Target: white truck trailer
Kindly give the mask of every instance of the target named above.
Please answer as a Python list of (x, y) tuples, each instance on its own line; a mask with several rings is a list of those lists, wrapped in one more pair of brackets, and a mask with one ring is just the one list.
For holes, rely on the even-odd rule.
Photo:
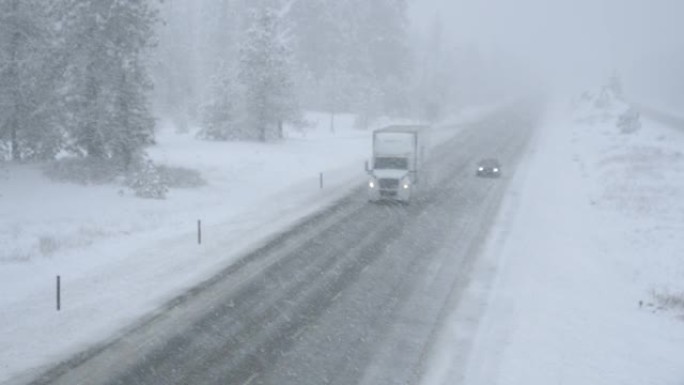
[(401, 126), (390, 126), (374, 131), (373, 136), (373, 147), (372, 162), (366, 167), (370, 178), (368, 185), (369, 200), (373, 202), (381, 200), (393, 200), (408, 203), (417, 193), (420, 188), (424, 187), (426, 179), (423, 170), (423, 166), (427, 144), (428, 126), (403, 125)]

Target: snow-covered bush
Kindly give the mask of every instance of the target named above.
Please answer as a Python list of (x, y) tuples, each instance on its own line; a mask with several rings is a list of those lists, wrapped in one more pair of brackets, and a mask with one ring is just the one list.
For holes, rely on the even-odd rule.
[(614, 95), (611, 89), (607, 87), (603, 87), (600, 91), (595, 98), (593, 104), (596, 109), (603, 110), (607, 110), (614, 106), (616, 99), (616, 95)]
[(135, 166), (133, 171), (126, 177), (126, 185), (132, 189), (138, 197), (149, 199), (165, 199), (168, 188), (164, 182), (161, 174), (158, 169), (150, 159), (146, 157), (142, 157)]
[(616, 121), (618, 126), (624, 132), (633, 132), (639, 128), (638, 123), (639, 117), (623, 99), (620, 93), (620, 88), (615, 84), (618, 80), (611, 80), (612, 83), (602, 87), (597, 91), (586, 91), (578, 98), (573, 101), (572, 106), (574, 118), (576, 122), (588, 124), (605, 123)]
[(659, 291), (653, 290), (651, 294), (655, 301), (658, 306), (657, 309), (669, 310), (684, 311), (684, 292), (677, 293), (673, 293), (668, 291)]
[(43, 170), (44, 174), (50, 179), (62, 182), (67, 182), (83, 184), (101, 184), (114, 181), (119, 172), (119, 166), (109, 160), (105, 159), (77, 158), (65, 158), (49, 163)]
[(52, 236), (48, 235), (41, 235), (38, 240), (38, 248), (40, 252), (43, 256), (50, 256), (60, 249), (60, 244), (59, 240)]
[(160, 174), (163, 184), (171, 188), (192, 188), (206, 185), (206, 182), (198, 171), (180, 167), (172, 167), (161, 165), (156, 168)]
[(623, 134), (628, 134), (633, 133), (637, 131), (641, 128), (640, 115), (636, 109), (632, 108), (629, 108), (621, 114), (618, 118), (617, 126)]

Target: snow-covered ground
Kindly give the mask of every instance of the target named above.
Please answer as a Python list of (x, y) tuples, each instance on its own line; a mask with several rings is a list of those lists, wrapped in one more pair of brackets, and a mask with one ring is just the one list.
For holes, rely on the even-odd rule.
[[(370, 133), (351, 129), (349, 119), (340, 119), (337, 134), (331, 135), (317, 116), (309, 116), (318, 124), (305, 134), (290, 132), (288, 141), (268, 144), (207, 142), (195, 140), (193, 134), (179, 135), (170, 128), (160, 130), (157, 146), (150, 150), (152, 158), (162, 165), (185, 167), (199, 171), (208, 184), (197, 188), (171, 190), (168, 199), (159, 201), (141, 199), (115, 185), (88, 186), (51, 182), (42, 175), (38, 167), (24, 166), (6, 168), (0, 184), (0, 243), (0, 287), (3, 294), (0, 300), (0, 382), (22, 370), (55, 362), (116, 331), (229, 264), (248, 248), (346, 194), (359, 185), (363, 176), (363, 161), (369, 156)], [(55, 275), (62, 275), (62, 311), (55, 311)], [(197, 220), (202, 220), (202, 246), (197, 245)], [(320, 190), (319, 175), (324, 173), (324, 188)]]
[[(178, 134), (170, 127), (163, 128), (158, 135), (158, 145), (150, 150), (151, 158), (163, 165), (198, 170), (208, 184), (199, 187), (171, 190), (166, 200), (143, 200), (117, 185), (85, 186), (49, 181), (37, 166), (4, 166), (0, 171), (0, 338), (0, 383), (20, 373), (36, 373), (37, 369), (60, 361), (105, 338), (109, 338), (164, 303), (211, 276), (272, 236), (346, 195), (365, 181), (364, 164), (370, 153), (370, 132), (353, 129), (353, 119), (348, 116), (338, 116), (334, 135), (328, 128), (329, 119), (326, 115), (308, 114), (314, 127), (305, 132), (289, 131), (287, 141), (276, 143), (220, 143), (195, 140), (192, 134)], [(489, 110), (481, 108), (465, 111), (453, 120), (461, 123), (474, 120)], [(56, 312), (56, 275), (61, 275), (62, 309)], [(197, 244), (197, 220), (202, 220), (202, 246)], [(453, 135), (455, 130), (447, 130), (438, 135)], [(320, 189), (319, 173), (323, 176), (324, 189)], [(389, 124), (387, 119), (377, 122), (375, 126)]]
[(649, 120), (643, 120), (643, 127), (634, 134), (621, 134), (615, 123), (615, 110), (597, 119), (575, 119), (564, 105), (549, 114), (513, 184), (483, 258), (466, 296), (452, 314), (436, 352), (434, 363), (425, 376), (425, 384), (611, 384), (684, 384), (684, 198), (684, 134)]

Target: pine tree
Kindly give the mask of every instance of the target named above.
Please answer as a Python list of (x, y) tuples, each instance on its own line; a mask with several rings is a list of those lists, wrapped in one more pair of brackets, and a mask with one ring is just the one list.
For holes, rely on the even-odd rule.
[(238, 101), (240, 100), (239, 85), (237, 78), (237, 60), (240, 49), (239, 40), (244, 37), (242, 29), (245, 28), (245, 4), (239, 0), (220, 0), (209, 5), (207, 11), (208, 20), (207, 25), (210, 36), (207, 40), (207, 50), (212, 53), (208, 62), (212, 75), (205, 104), (202, 113), (202, 129), (199, 133), (200, 138), (212, 140), (238, 140), (250, 136), (245, 134), (240, 124), (241, 114)]
[(441, 118), (447, 108), (453, 101), (452, 93), (455, 88), (463, 86), (456, 81), (455, 74), (456, 63), (453, 52), (446, 47), (443, 35), (443, 26), (439, 16), (435, 16), (432, 23), (430, 32), (426, 39), (419, 42), (414, 49), (420, 59), (420, 64), (415, 75), (414, 95), (412, 108), (417, 116), (424, 120), (433, 122)]
[[(11, 158), (16, 161), (24, 159), (44, 159), (53, 157), (59, 150), (62, 142), (62, 135), (58, 123), (59, 108), (57, 90), (57, 82), (60, 67), (53, 60), (53, 46), (55, 30), (51, 12), (51, 6), (36, 0), (2, 0), (0, 4), (0, 149), (6, 148)], [(0, 159), (7, 156), (0, 153)]]
[(192, 118), (196, 118), (201, 98), (201, 73), (199, 64), (202, 59), (200, 42), (204, 41), (200, 37), (201, 28), (198, 29), (201, 12), (197, 2), (179, 1), (164, 1), (160, 13), (160, 17), (164, 22), (160, 27), (158, 33), (158, 43), (155, 48), (155, 53), (151, 58), (151, 73), (155, 86), (151, 97), (155, 102), (155, 111), (168, 117), (175, 126), (178, 132), (185, 133), (189, 131), (189, 123)]
[(407, 89), (412, 63), (412, 58), (408, 43), (408, 32), (407, 5), (405, 0), (375, 0), (368, 2), (367, 13), (362, 24), (363, 35), (368, 37), (366, 49), (366, 53), (369, 57), (370, 75), (369, 81), (373, 81), (381, 92), (383, 96), (383, 113), (393, 115), (405, 113), (406, 107)]
[(408, 23), (406, 17), (407, 8), (405, 0), (312, 0), (295, 2), (292, 11), (296, 41), (296, 56), (299, 63), (309, 73), (307, 87), (314, 90), (307, 93), (306, 105), (335, 114), (342, 111), (359, 113), (362, 127), (374, 117), (386, 113), (406, 113), (411, 71), (411, 51), (408, 44)]
[(347, 1), (313, 0), (294, 2), (288, 16), (292, 21), (295, 46), (294, 53), (300, 69), (304, 74), (299, 81), (303, 81), (304, 100), (310, 108), (330, 113), (330, 129), (334, 132), (336, 114), (350, 111), (353, 100), (352, 94), (355, 90), (352, 62), (349, 54), (357, 26), (353, 14), (347, 13), (350, 9)]
[(123, 168), (128, 169), (145, 145), (152, 143), (154, 139), (154, 122), (148, 107), (147, 92), (151, 87), (144, 59), (145, 50), (150, 47), (157, 18), (156, 10), (146, 0), (65, 0), (68, 4), (65, 22), (66, 43), (64, 49), (72, 53), (68, 76), (68, 99), (72, 117), (70, 124), (71, 150), (77, 154), (100, 159), (113, 159), (119, 162)]
[(621, 101), (624, 97), (623, 86), (622, 80), (617, 70), (614, 70), (608, 81), (606, 88), (611, 91), (614, 96)]
[(250, 24), (241, 48), (238, 80), (244, 93), (244, 103), (245, 123), (250, 130), (248, 135), (261, 141), (266, 141), (274, 136), (282, 137), (283, 122), (298, 120), (300, 112), (291, 77), (291, 51), (287, 44), (282, 17), (276, 2), (257, 6), (250, 11)]
[(237, 104), (238, 96), (236, 92), (236, 87), (234, 79), (234, 73), (228, 69), (220, 71), (216, 78), (212, 94), (209, 101), (206, 105), (203, 112), (203, 127), (198, 136), (203, 139), (224, 141), (241, 139), (238, 118)]

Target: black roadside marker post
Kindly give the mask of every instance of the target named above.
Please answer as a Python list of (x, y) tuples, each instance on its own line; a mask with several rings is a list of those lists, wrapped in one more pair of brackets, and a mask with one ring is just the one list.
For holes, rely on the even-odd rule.
[(320, 189), (323, 189), (323, 173), (320, 173), (319, 175), (319, 179)]
[(57, 275), (56, 280), (56, 305), (57, 311), (61, 311), (61, 279), (59, 275)]
[(198, 239), (197, 237), (198, 243), (199, 244), (201, 244), (202, 240), (201, 224), (201, 220), (198, 220), (197, 223)]

